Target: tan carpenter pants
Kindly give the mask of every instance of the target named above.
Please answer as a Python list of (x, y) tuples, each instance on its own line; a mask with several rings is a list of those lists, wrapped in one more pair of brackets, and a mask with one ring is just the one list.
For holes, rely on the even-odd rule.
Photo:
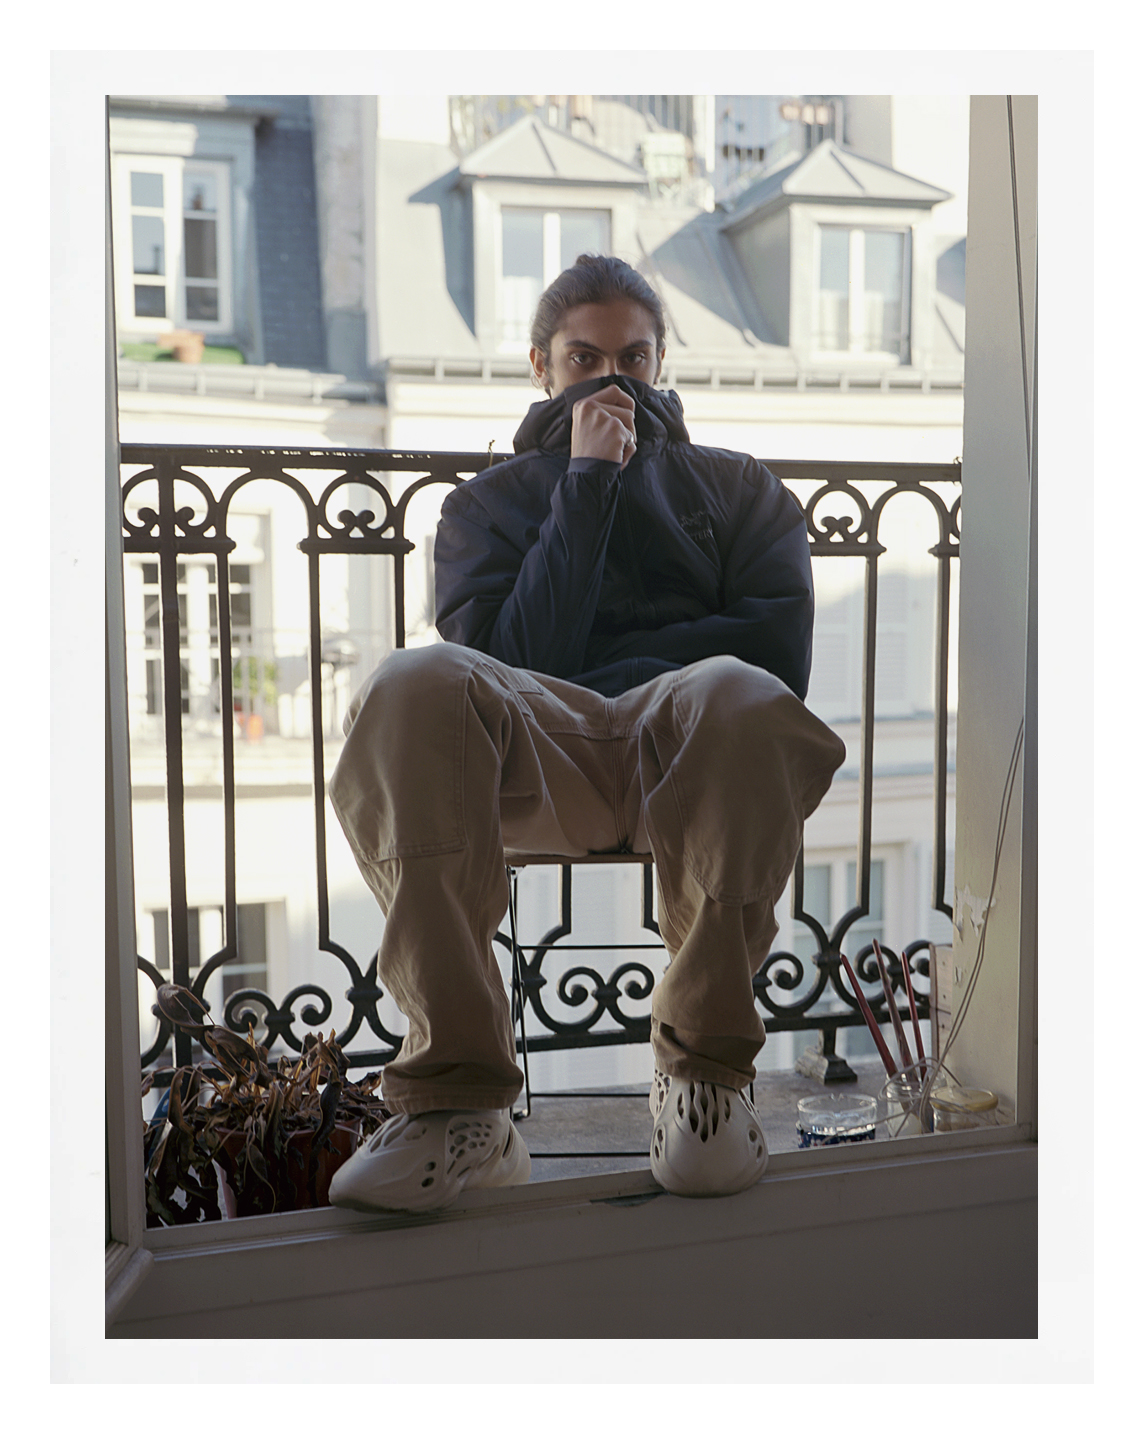
[(795, 862), (805, 818), (817, 807), (846, 752), (843, 743), (774, 676), (732, 657), (708, 658), (610, 699), (570, 683), (508, 666), (467, 648), (447, 643), (392, 653), (354, 698), (345, 723), (347, 742), (329, 783), (330, 798), (367, 883), (387, 916), (377, 974), (410, 1022), (401, 1052), (385, 1069), (384, 1100), (397, 1111), (507, 1108), (521, 1089), (509, 1005), (491, 943), (509, 904), (505, 852), (585, 855), (620, 850), (653, 854), (659, 887), (659, 923), (671, 962), (652, 999), (652, 1043), (657, 1069), (742, 1089), (754, 1076), (753, 1058), (766, 1038), (750, 985), (777, 931), (773, 910)]

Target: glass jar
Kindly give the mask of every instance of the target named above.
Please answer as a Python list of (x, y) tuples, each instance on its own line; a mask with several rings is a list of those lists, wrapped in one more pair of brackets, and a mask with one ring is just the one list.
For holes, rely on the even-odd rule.
[(875, 1138), (877, 1115), (877, 1100), (872, 1096), (837, 1094), (807, 1097), (799, 1101), (797, 1130), (800, 1148), (871, 1140)]
[(998, 1097), (991, 1091), (949, 1086), (945, 1086), (932, 1091), (931, 1100), (935, 1131), (948, 1132), (993, 1126), (998, 1123)]
[(888, 1129), (891, 1136), (913, 1135), (926, 1133), (931, 1126), (928, 1105), (926, 1109), (926, 1119), (922, 1120), (922, 1094), (925, 1084), (919, 1072), (909, 1071), (890, 1077), (882, 1091), (888, 1107)]

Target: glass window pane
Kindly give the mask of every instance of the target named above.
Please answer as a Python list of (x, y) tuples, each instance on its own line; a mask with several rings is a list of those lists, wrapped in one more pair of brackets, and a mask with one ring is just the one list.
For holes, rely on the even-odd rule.
[(804, 866), (803, 901), (803, 910), (828, 927), (831, 919), (830, 888), (831, 869), (829, 864), (816, 864)]
[(214, 287), (188, 287), (186, 293), (186, 314), (188, 321), (217, 321), (219, 317), (218, 289)]
[[(874, 939), (884, 941), (884, 913), (883, 902), (884, 880), (884, 861), (874, 859), (871, 863), (870, 896), (870, 909), (868, 915), (856, 921), (849, 931), (843, 943), (843, 948), (851, 960)], [(856, 863), (848, 862), (846, 872), (847, 910), (857, 903), (856, 889), (857, 873)]]
[(159, 216), (132, 215), (132, 245), (134, 273), (161, 276), (165, 274), (165, 233), (163, 220)]
[[(809, 864), (804, 867), (803, 894), (802, 908), (807, 915), (816, 919), (829, 934), (832, 925), (831, 908), (831, 868), (829, 864)], [(792, 949), (794, 955), (804, 961), (810, 960), (818, 949), (818, 941), (813, 931), (800, 921), (796, 921), (794, 927)]]
[(527, 341), (532, 317), (543, 288), (543, 215), (541, 211), (504, 209), (502, 213), (502, 253), (501, 318), (502, 337), (510, 340)]
[(540, 282), (543, 271), (543, 214), (539, 211), (504, 209), (502, 213), (503, 253), (503, 273), (505, 277), (528, 277)]
[(216, 176), (212, 174), (184, 173), (184, 210), (213, 214), (217, 211), (216, 194)]
[(166, 317), (166, 299), (164, 287), (156, 285), (135, 285), (135, 315), (139, 317)]
[(824, 351), (845, 351), (849, 346), (849, 320), (848, 295), (823, 291), (819, 295), (819, 323), (818, 344)]
[(898, 300), (901, 295), (904, 234), (870, 231), (865, 234), (865, 272), (864, 281), (866, 291), (879, 293), (889, 300)]
[(561, 271), (572, 266), (581, 253), (607, 254), (610, 250), (610, 215), (603, 211), (560, 211), (560, 259)]
[(130, 177), (131, 193), (131, 202), (133, 207), (162, 208), (164, 203), (163, 177), (161, 173), (132, 172)]
[(230, 596), (230, 606), (232, 627), (238, 628), (243, 627), (248, 629), (251, 625), (251, 593), (232, 590)]
[(213, 279), (218, 278), (217, 261), (217, 226), (215, 221), (187, 218), (184, 222), (185, 256), (186, 274), (188, 278)]
[[(863, 920), (880, 922), (883, 918), (884, 860), (871, 860), (870, 887), (870, 914)], [(857, 867), (855, 862), (848, 862), (846, 869), (847, 908), (854, 906), (857, 901)]]
[(838, 228), (822, 228), (821, 233), (817, 337), (818, 347), (828, 351), (846, 351), (850, 341), (849, 302), (849, 267), (850, 231)]
[(903, 304), (904, 234), (872, 231), (865, 234), (865, 270), (864, 274), (867, 346), (872, 351), (899, 352), (905, 335), (903, 329)]
[(821, 233), (820, 288), (827, 292), (847, 294), (849, 286), (849, 247), (850, 235), (848, 230), (835, 228), (822, 228)]

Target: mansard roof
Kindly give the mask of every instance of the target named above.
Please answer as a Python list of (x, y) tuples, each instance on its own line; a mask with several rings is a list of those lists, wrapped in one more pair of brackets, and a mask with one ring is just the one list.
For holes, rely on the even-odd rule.
[(726, 205), (729, 212), (723, 228), (735, 228), (746, 219), (794, 202), (857, 203), (880, 206), (927, 209), (952, 197), (950, 193), (847, 149), (832, 140), (825, 140), (803, 157), (787, 161), (758, 177)]
[(525, 116), (462, 160), (459, 169), (462, 179), (507, 179), (521, 181), (640, 187), (648, 182), (644, 171), (574, 136), (547, 126), (534, 116)]

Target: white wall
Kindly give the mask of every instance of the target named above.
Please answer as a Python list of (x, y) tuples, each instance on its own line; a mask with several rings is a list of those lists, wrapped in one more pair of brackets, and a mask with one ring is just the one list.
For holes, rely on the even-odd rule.
[[(1015, 232), (1009, 125), (1005, 95), (973, 99), (967, 285), (966, 423), (963, 506), (958, 795), (954, 964), (967, 975), (952, 993), (956, 1017), (978, 952), (981, 917), (989, 901), (1006, 774), (1023, 720), (1026, 758), (1035, 750), (1036, 692), (1027, 682), (1029, 626), (1037, 595), (1029, 590), (1033, 491), (1026, 402), (1031, 410), (1036, 335), (1033, 329), (1037, 244), (1037, 99), (1013, 97), (1013, 127), (1020, 233)], [(1019, 764), (989, 922), (984, 962), (961, 1039), (950, 1059), (952, 1068), (962, 1083), (982, 1086), (1028, 1107), (1031, 1064), (1018, 1077), (1018, 1021), (1032, 1019), (1036, 910), (1024, 886), (1030, 863), (1035, 864), (1035, 829), (1022, 823), (1022, 805), (1029, 792), (1030, 770)], [(1023, 378), (1022, 324), (1028, 384)]]

